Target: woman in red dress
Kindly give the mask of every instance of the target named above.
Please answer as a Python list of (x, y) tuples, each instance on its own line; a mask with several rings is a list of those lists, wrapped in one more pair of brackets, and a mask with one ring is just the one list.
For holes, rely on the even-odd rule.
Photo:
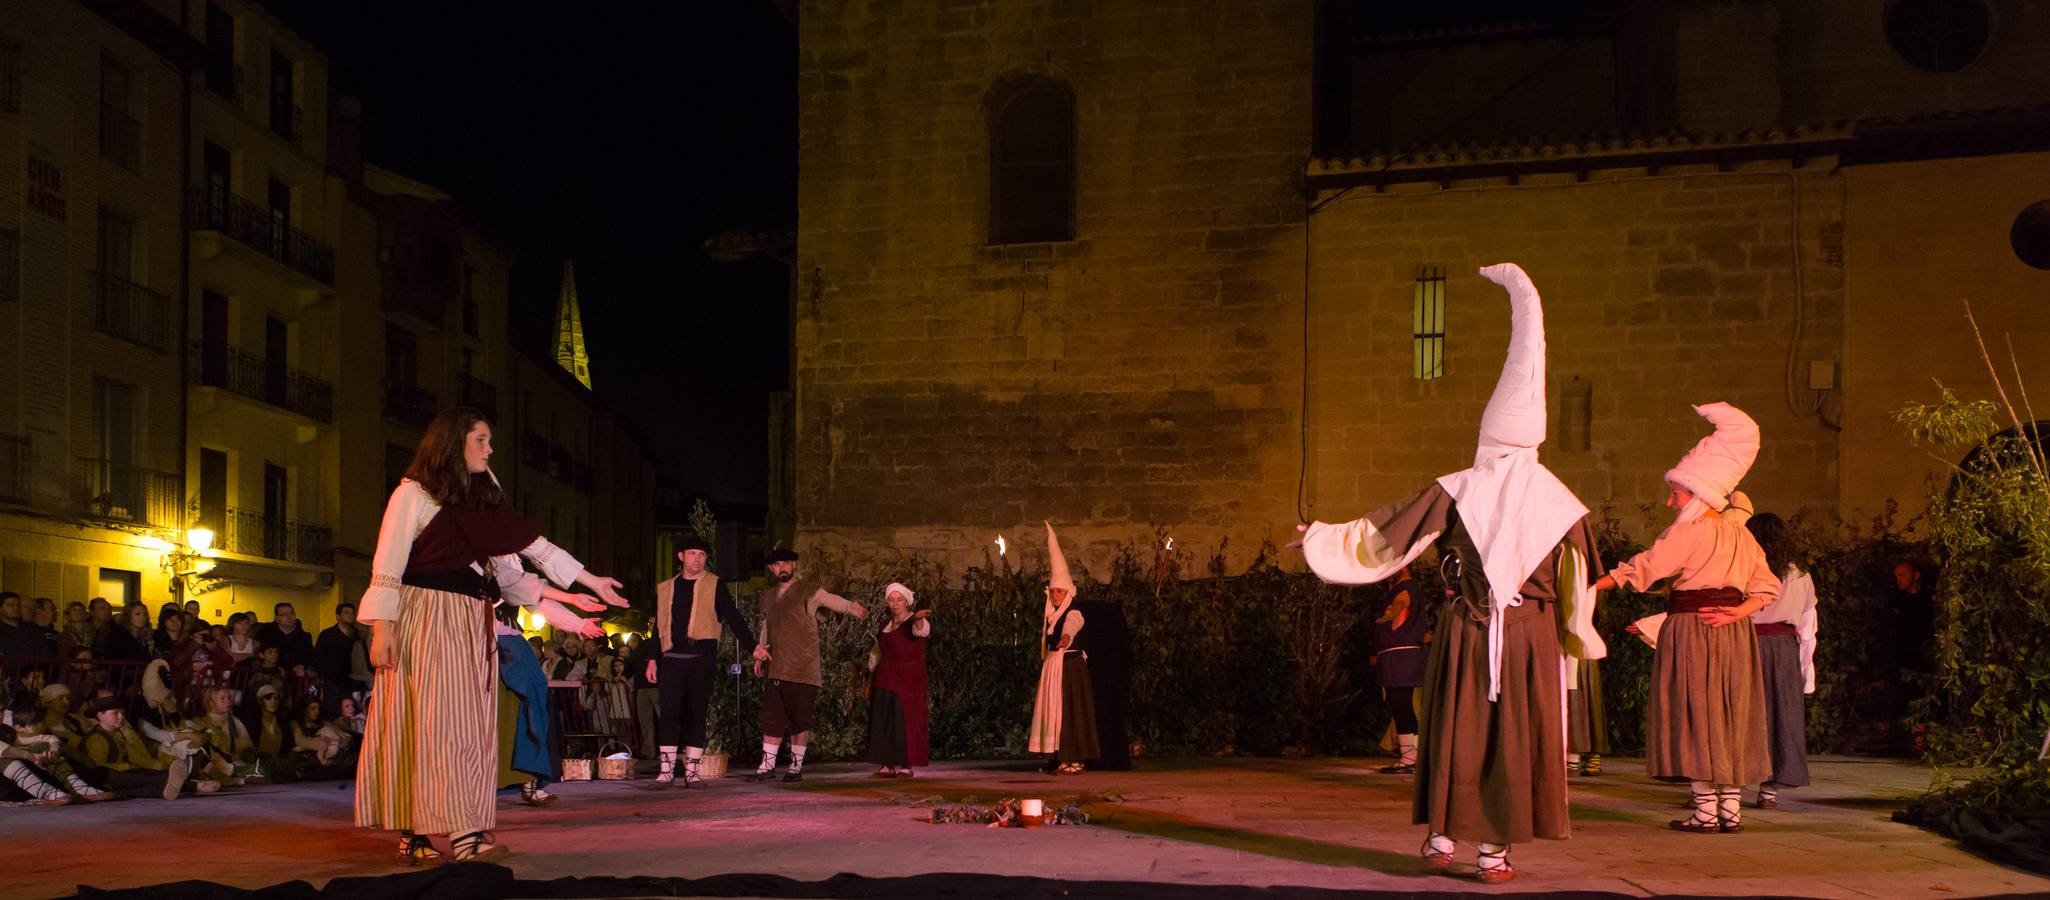
[(916, 599), (911, 589), (893, 582), (885, 590), (890, 615), (878, 635), (867, 743), (867, 760), (880, 766), (876, 777), (913, 777), (913, 767), (929, 765), (927, 672), (925, 662), (925, 644), (931, 633), (929, 610), (912, 611)]

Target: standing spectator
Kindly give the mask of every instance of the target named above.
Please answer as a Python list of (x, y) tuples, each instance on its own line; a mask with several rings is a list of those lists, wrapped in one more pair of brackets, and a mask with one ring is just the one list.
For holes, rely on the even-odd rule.
[(228, 631), (224, 645), (231, 665), (239, 664), (244, 660), (256, 655), (261, 646), (254, 635), (256, 624), (255, 614), (245, 611), (230, 615), (228, 622)]
[(210, 625), (201, 615), (202, 608), (199, 600), (186, 600), (183, 610), (189, 621), (191, 630), (195, 632), (208, 629)]
[(88, 617), (90, 625), (99, 636), (114, 628), (114, 610), (110, 602), (103, 597), (93, 597), (88, 603)]
[(260, 643), (278, 646), (279, 654), (278, 665), (287, 670), (293, 670), (312, 665), (314, 658), (313, 637), (299, 624), (293, 604), (280, 602), (274, 606), (274, 621), (256, 629), (255, 636)]
[(59, 634), (59, 657), (70, 658), (80, 649), (89, 650), (97, 645), (100, 631), (91, 624), (85, 603), (75, 601), (67, 605), (64, 614), (64, 625)]
[(186, 649), (184, 645), (190, 641), (189, 621), (183, 612), (174, 605), (170, 605), (161, 615), (154, 637), (158, 658), (170, 659)]
[(248, 672), (248, 685), (253, 686), (263, 683), (282, 685), (286, 683), (288, 674), (279, 663), (280, 652), (276, 644), (262, 643), (256, 655), (238, 664), (238, 668)]
[(551, 675), (552, 680), (565, 681), (582, 681), (588, 676), (588, 660), (583, 653), (584, 643), (580, 637), (566, 634), (562, 639), (562, 655)]
[(23, 602), (19, 593), (10, 592), (0, 592), (0, 657), (10, 658), (4, 670), (10, 678), (21, 666), (12, 658), (49, 656), (52, 651), (46, 652), (39, 634), (33, 630), (23, 618)]
[(93, 654), (96, 659), (116, 661), (145, 662), (156, 657), (155, 636), (151, 629), (148, 608), (140, 604), (131, 604), (123, 609), (118, 625), (108, 630)]
[(52, 598), (40, 597), (35, 599), (26, 616), (27, 622), (32, 631), (39, 635), (48, 649), (47, 656), (58, 656), (60, 647), (60, 632), (56, 624), (56, 606)]
[(636, 759), (651, 760), (656, 756), (656, 735), (657, 717), (660, 706), (660, 692), (658, 687), (646, 677), (652, 663), (659, 658), (659, 642), (643, 637), (635, 642), (629, 658), (628, 671), (631, 677), (637, 733)]
[(315, 668), (321, 683), (321, 695), (332, 704), (342, 698), (368, 689), (369, 678), (366, 664), (363, 678), (358, 679), (356, 661), (360, 657), (368, 662), (362, 646), (363, 638), (355, 620), (356, 604), (344, 601), (336, 606), (335, 623), (321, 633), (315, 647)]

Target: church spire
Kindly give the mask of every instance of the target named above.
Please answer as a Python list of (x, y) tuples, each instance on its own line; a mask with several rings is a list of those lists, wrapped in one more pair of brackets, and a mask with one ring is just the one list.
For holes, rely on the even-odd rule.
[(572, 263), (566, 259), (558, 304), (554, 341), (556, 362), (587, 388), (592, 386)]

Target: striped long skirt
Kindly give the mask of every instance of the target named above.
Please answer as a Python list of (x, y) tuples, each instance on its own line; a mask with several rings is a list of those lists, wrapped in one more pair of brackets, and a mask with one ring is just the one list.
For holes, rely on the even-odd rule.
[(489, 603), (465, 595), (405, 586), (400, 615), (395, 629), (397, 666), (377, 671), (358, 764), (355, 813), (357, 826), (455, 836), (495, 825), (495, 778), (497, 766), (497, 669), (490, 655)]

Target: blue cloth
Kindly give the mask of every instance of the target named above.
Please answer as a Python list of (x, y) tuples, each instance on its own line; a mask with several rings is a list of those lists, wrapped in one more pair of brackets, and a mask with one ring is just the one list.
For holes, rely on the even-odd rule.
[(548, 681), (529, 642), (519, 635), (498, 635), (499, 674), (506, 689), (519, 698), (520, 710), (515, 732), (511, 768), (532, 775), (544, 786), (560, 777), (559, 762), (551, 751), (548, 699)]

